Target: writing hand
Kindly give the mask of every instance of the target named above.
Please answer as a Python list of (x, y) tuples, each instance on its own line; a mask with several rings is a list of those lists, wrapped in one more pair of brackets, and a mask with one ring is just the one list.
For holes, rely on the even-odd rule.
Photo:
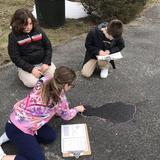
[(84, 112), (85, 111), (85, 107), (82, 105), (78, 105), (80, 106), (76, 106), (75, 109), (79, 111), (77, 112)]
[(109, 54), (111, 52), (108, 50), (105, 51), (101, 50), (99, 52), (100, 57), (101, 56), (105, 56)]
[(105, 51), (106, 55), (109, 55), (111, 53), (109, 52), (111, 51), (107, 50)]

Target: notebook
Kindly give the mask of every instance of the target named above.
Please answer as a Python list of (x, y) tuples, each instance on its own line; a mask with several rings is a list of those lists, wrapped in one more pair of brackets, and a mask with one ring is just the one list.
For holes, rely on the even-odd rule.
[(65, 157), (73, 157), (73, 156), (77, 158), (80, 156), (85, 155), (91, 155), (91, 151), (89, 139), (87, 127), (88, 126), (84, 123), (85, 124), (77, 124), (61, 125), (61, 150), (64, 158)]

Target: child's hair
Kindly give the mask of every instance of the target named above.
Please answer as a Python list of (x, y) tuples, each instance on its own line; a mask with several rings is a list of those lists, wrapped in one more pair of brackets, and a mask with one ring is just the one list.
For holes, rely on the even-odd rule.
[(37, 21), (31, 12), (32, 11), (27, 10), (29, 9), (22, 8), (17, 10), (16, 10), (11, 20), (10, 26), (11, 26), (13, 31), (16, 33), (22, 33), (24, 29), (24, 25), (25, 27), (28, 23), (28, 18), (30, 18), (32, 22), (33, 26), (33, 28), (34, 30), (37, 26), (38, 28), (38, 23)]
[(107, 28), (107, 33), (113, 37), (114, 38), (120, 38), (122, 35), (123, 29), (123, 25), (122, 21), (118, 20), (119, 19), (116, 19), (112, 20), (108, 23)]
[(67, 67), (63, 66), (60, 67), (55, 70), (54, 77), (45, 83), (42, 88), (42, 99), (47, 106), (48, 104), (50, 99), (54, 100), (53, 101), (53, 103), (55, 103), (59, 102), (60, 98), (60, 94), (61, 94), (63, 87), (64, 89), (65, 84), (72, 85), (76, 78), (76, 73), (71, 69)]

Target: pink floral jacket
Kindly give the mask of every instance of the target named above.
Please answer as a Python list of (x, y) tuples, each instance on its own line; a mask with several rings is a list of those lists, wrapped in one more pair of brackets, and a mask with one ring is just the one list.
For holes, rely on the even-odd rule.
[(48, 79), (47, 77), (43, 77), (38, 81), (36, 85), (27, 97), (19, 101), (14, 105), (12, 113), (10, 115), (10, 121), (18, 128), (22, 131), (27, 134), (31, 134), (32, 135), (36, 134), (38, 129), (40, 128), (50, 120), (54, 115), (58, 115), (59, 116), (63, 119), (65, 120), (69, 120), (75, 117), (78, 111), (74, 108), (73, 109), (69, 109), (69, 104), (64, 93), (61, 94), (60, 97), (61, 98), (59, 102), (54, 106), (52, 106), (51, 102), (48, 107), (43, 103), (42, 98), (40, 95), (41, 86), (43, 86), (41, 84), (46, 82)]

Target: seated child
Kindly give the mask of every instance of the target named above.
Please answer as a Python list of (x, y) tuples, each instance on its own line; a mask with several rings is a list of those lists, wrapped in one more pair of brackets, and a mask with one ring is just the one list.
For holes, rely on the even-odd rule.
[(52, 47), (50, 42), (45, 33), (40, 29), (36, 20), (30, 11), (27, 9), (22, 8), (22, 9), (17, 9), (13, 16), (11, 22), (10, 26), (11, 24), (12, 31), (9, 35), (8, 42), (8, 52), (10, 57), (12, 61), (18, 68), (18, 73), (19, 79), (23, 82), (25, 86), (29, 87), (33, 87), (34, 86), (41, 75), (46, 75), (53, 76), (55, 69), (55, 65), (51, 62), (52, 54)]
[(45, 156), (39, 142), (46, 144), (54, 142), (56, 135), (55, 129), (48, 125), (48, 123), (55, 115), (60, 117), (65, 120), (71, 120), (76, 116), (78, 112), (83, 112), (85, 109), (83, 105), (78, 105), (73, 108), (69, 108), (69, 104), (66, 97), (66, 93), (75, 85), (76, 76), (75, 72), (71, 69), (65, 66), (61, 66), (55, 70), (54, 77), (49, 79), (47, 76), (40, 78), (35, 86), (31, 92), (23, 99), (17, 102), (14, 106), (9, 118), (8, 122), (6, 123), (5, 132), (0, 138), (0, 145), (5, 142), (9, 139), (15, 145), (19, 152), (19, 154), (15, 155), (6, 155), (3, 150), (1, 146), (0, 147), (0, 160), (44, 160)]
[[(122, 37), (123, 27), (122, 21), (115, 19), (107, 23), (102, 23), (93, 29), (90, 30), (86, 38), (85, 44), (86, 50), (85, 56), (81, 73), (84, 77), (90, 77), (93, 73), (97, 65), (101, 70), (100, 77), (103, 78), (107, 78), (109, 65), (107, 61), (97, 60), (97, 56), (100, 55), (100, 56), (104, 56), (117, 52), (121, 51), (124, 47), (124, 41)], [(115, 67), (114, 65), (114, 61), (113, 60), (109, 62)]]

